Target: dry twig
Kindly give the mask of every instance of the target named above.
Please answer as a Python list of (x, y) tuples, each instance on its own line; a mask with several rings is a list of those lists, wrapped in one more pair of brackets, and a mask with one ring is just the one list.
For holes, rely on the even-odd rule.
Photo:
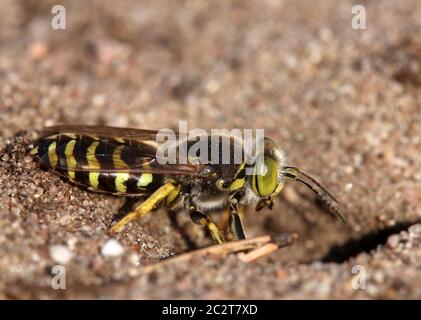
[[(186, 262), (194, 258), (211, 255), (222, 256), (237, 252), (241, 252), (244, 254), (239, 257), (243, 262), (249, 262), (268, 254), (278, 249), (289, 245), (295, 241), (297, 237), (294, 233), (290, 235), (283, 235), (277, 238), (273, 238), (267, 235), (254, 238), (230, 242), (211, 246), (193, 251), (170, 258), (161, 261), (144, 267), (143, 271), (147, 273), (152, 272), (162, 267), (179, 262)], [(252, 250), (246, 254), (242, 252)]]

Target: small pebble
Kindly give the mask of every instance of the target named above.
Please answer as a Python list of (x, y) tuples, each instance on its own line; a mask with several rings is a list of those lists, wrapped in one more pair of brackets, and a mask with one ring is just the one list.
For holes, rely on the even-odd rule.
[(136, 254), (131, 254), (129, 258), (130, 263), (134, 265), (135, 266), (139, 266), (140, 264), (140, 257)]
[(408, 230), (408, 231), (411, 236), (421, 236), (421, 224), (414, 224), (416, 225), (412, 225)]
[(373, 280), (378, 283), (383, 283), (385, 277), (383, 272), (377, 271), (378, 272), (374, 272), (373, 276)]
[(92, 102), (94, 106), (100, 107), (104, 105), (105, 103), (105, 97), (101, 95), (94, 95), (92, 98)]
[(110, 239), (102, 246), (101, 251), (102, 256), (107, 257), (116, 257), (121, 256), (124, 252), (124, 248), (118, 241), (114, 239)]
[(36, 61), (40, 60), (45, 57), (46, 53), (47, 55), (48, 49), (47, 44), (44, 42), (36, 42), (32, 44), (29, 49), (29, 55), (32, 60)]
[(367, 289), (367, 293), (371, 296), (375, 296), (379, 294), (379, 290), (376, 286), (372, 285), (368, 285), (366, 291)]
[(59, 220), (59, 224), (64, 226), (65, 225), (69, 224), (71, 222), (72, 218), (72, 216), (70, 215), (66, 215), (62, 216)]
[(69, 249), (69, 248), (63, 245), (53, 245), (49, 247), (49, 253), (51, 258), (57, 263), (65, 265), (66, 264), (72, 259), (73, 255), (73, 254)]
[(394, 235), (389, 236), (388, 241), (387, 239), (387, 244), (390, 248), (394, 249), (395, 248), (399, 245), (400, 240), (399, 235), (396, 234)]

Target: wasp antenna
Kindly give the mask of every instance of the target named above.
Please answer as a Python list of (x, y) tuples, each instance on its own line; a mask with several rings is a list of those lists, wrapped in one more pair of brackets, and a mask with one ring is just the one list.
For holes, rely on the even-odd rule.
[(340, 203), (322, 184), (308, 174), (299, 169), (295, 167), (290, 166), (286, 166), (282, 168), (282, 173), (288, 178), (299, 182), (305, 185), (315, 193), (319, 198), (343, 223), (347, 224), (347, 222), (343, 215), (340, 211), (338, 207)]

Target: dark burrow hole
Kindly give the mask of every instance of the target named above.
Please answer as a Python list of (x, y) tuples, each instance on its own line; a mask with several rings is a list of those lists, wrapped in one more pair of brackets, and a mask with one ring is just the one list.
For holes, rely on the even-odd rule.
[(364, 235), (357, 239), (352, 239), (341, 245), (337, 245), (332, 247), (329, 251), (321, 260), (322, 262), (327, 263), (342, 263), (360, 254), (360, 253), (369, 252), (375, 249), (380, 245), (384, 245), (390, 235), (396, 234), (408, 229), (411, 225), (416, 224), (421, 222), (421, 220), (416, 220), (414, 221), (406, 221), (398, 223), (396, 225), (368, 233)]

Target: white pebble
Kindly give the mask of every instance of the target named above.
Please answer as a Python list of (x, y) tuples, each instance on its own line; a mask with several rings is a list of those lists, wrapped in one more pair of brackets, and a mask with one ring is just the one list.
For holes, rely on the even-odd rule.
[(379, 290), (376, 286), (372, 285), (368, 285), (367, 288), (367, 292), (370, 296), (374, 296), (378, 295), (379, 291)]
[(94, 106), (99, 107), (103, 106), (105, 104), (105, 100), (106, 101), (104, 96), (100, 95), (94, 95), (92, 99), (92, 104), (93, 102)]
[(400, 239), (399, 235), (395, 234), (396, 235), (391, 235), (387, 240), (387, 244), (390, 248), (394, 249), (395, 248), (399, 245)]
[(121, 256), (124, 252), (124, 248), (118, 241), (114, 239), (110, 239), (102, 246), (101, 250), (101, 254), (105, 257), (114, 257)]
[(419, 236), (417, 235), (421, 235), (421, 224), (414, 224), (416, 225), (412, 225), (408, 230), (410, 235), (414, 237)]
[(49, 247), (49, 253), (51, 258), (57, 263), (65, 265), (66, 264), (72, 259), (73, 255), (73, 254), (69, 249), (69, 248), (63, 245), (53, 245)]

